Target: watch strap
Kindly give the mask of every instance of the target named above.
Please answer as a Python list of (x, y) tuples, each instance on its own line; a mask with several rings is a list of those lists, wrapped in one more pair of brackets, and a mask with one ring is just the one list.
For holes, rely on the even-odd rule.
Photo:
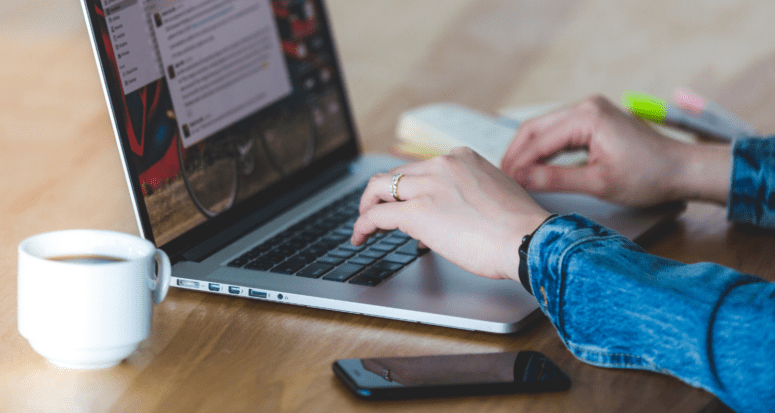
[(528, 293), (533, 294), (529, 276), (528, 261), (528, 257), (527, 257), (529, 245), (535, 233), (549, 220), (559, 215), (560, 214), (553, 214), (548, 217), (535, 229), (533, 233), (524, 236), (521, 243), (518, 251), (519, 259), (518, 275), (521, 283)]

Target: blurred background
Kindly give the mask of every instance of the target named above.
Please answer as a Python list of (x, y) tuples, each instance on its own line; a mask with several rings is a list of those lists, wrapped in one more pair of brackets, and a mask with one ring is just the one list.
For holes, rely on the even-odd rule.
[[(775, 132), (775, 27), (775, 2), (767, 0), (617, 1), (447, 0), (443, 2), (426, 0), (331, 0), (327, 2), (360, 135), (366, 151), (388, 151), (395, 143), (395, 124), (401, 111), (430, 102), (452, 101), (485, 111), (550, 102), (571, 102), (599, 92), (619, 103), (623, 90), (638, 89), (669, 99), (674, 87), (685, 86), (722, 105), (763, 132)], [(106, 107), (78, 0), (35, 0), (20, 2), (1, 0), (0, 7), (0, 169), (0, 187), (12, 184), (24, 193), (0, 200), (0, 209), (30, 218), (0, 223), (0, 235), (20, 236), (55, 228), (36, 228), (39, 214), (61, 214), (63, 227), (76, 227), (84, 223), (137, 233)], [(96, 206), (84, 205), (83, 199), (92, 196), (64, 182), (89, 179), (103, 202)], [(123, 208), (127, 220), (115, 222), (115, 210)], [(83, 213), (91, 220), (77, 221)]]

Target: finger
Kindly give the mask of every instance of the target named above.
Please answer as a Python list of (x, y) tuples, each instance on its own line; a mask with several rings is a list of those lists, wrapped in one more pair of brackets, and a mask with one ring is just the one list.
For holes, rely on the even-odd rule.
[(380, 230), (390, 230), (399, 229), (411, 237), (415, 238), (416, 230), (411, 224), (415, 219), (418, 210), (414, 201), (409, 201), (405, 202), (395, 202), (376, 205), (360, 215), (353, 226), (353, 234), (351, 238), (351, 243), (356, 246), (361, 244), (367, 240), (370, 236)]
[(596, 166), (571, 167), (547, 165), (536, 165), (528, 168), (520, 175), (524, 178), (519, 183), (529, 190), (540, 191), (575, 192), (599, 196), (601, 195), (605, 187), (605, 182), (603, 182)]
[(540, 163), (540, 161), (555, 154), (560, 151), (567, 148), (576, 148), (588, 145), (593, 129), (593, 122), (586, 114), (577, 112), (559, 120), (532, 138), (521, 149), (520, 153), (516, 154), (508, 171), (509, 176), (515, 177), (517, 169)]
[(561, 119), (569, 116), (572, 108), (564, 107), (523, 122), (507, 148), (501, 161), (501, 168), (504, 172), (513, 171), (514, 162), (524, 146), (535, 136), (540, 134), (549, 127)]
[[(379, 173), (373, 176), (370, 180), (361, 198), (359, 206), (359, 212), (363, 213), (372, 207), (383, 202), (395, 202), (396, 200), (392, 195), (391, 191), (394, 174)], [(428, 176), (403, 175), (398, 181), (396, 185), (396, 192), (401, 200), (413, 199), (422, 194), (427, 193), (428, 189), (433, 187)]]

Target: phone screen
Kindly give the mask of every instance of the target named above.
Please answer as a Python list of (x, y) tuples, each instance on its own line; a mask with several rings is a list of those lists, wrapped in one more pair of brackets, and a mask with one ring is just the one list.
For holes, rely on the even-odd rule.
[(567, 389), (570, 385), (570, 380), (557, 366), (541, 353), (529, 351), (515, 352), (407, 357), (373, 358), (340, 360), (334, 363), (334, 370), (338, 377), (357, 395), (364, 398), (428, 397), (454, 395), (522, 392), (555, 391)]

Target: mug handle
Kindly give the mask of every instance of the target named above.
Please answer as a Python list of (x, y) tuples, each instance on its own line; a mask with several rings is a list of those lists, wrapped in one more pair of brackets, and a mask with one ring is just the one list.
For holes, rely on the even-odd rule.
[(163, 301), (167, 294), (169, 288), (171, 275), (171, 263), (168, 256), (164, 251), (157, 249), (155, 253), (156, 262), (158, 263), (158, 273), (155, 279), (150, 279), (153, 292), (153, 297), (154, 305), (157, 305)]

